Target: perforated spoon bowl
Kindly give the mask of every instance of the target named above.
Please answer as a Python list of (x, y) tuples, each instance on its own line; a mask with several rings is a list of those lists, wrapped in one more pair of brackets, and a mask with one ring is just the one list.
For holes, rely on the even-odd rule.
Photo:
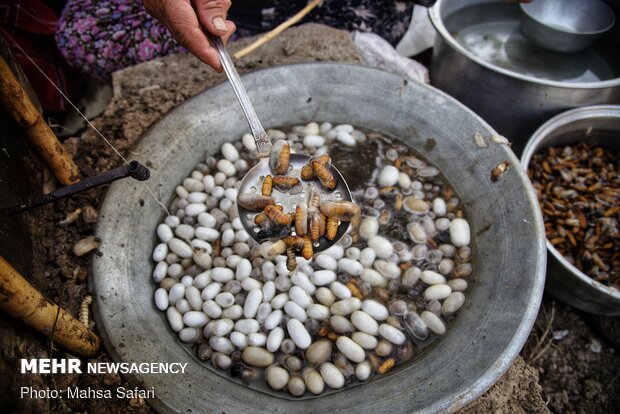
[[(259, 193), (264, 177), (272, 174), (269, 164), (269, 156), (273, 146), (268, 136), (259, 120), (227, 50), (221, 38), (207, 33), (208, 38), (217, 50), (224, 70), (244, 113), (255, 141), (259, 158), (258, 163), (248, 171), (242, 180), (238, 191), (238, 195), (249, 193)], [(337, 184), (334, 190), (328, 190), (318, 181), (301, 181), (305, 189), (297, 194), (282, 193), (274, 188), (272, 196), (276, 199), (278, 204), (282, 204), (285, 212), (294, 212), (297, 203), (307, 202), (307, 189), (315, 185), (318, 190), (322, 200), (341, 200), (352, 201), (351, 194), (346, 182), (338, 170), (332, 165), (331, 170)], [(259, 229), (254, 223), (253, 219), (257, 212), (253, 212), (240, 207), (237, 201), (239, 217), (245, 229), (255, 241), (262, 242), (256, 237)], [(291, 154), (290, 159), (288, 176), (299, 177), (301, 168), (309, 162), (311, 156), (299, 154)], [(339, 241), (349, 228), (350, 222), (343, 222), (339, 227), (336, 237), (330, 241), (323, 237), (314, 247), (314, 253), (323, 251)]]

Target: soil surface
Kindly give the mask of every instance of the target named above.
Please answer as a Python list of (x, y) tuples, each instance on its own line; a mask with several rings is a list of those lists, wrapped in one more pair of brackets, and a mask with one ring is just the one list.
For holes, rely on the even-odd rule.
[(619, 318), (602, 317), (584, 314), (546, 294), (535, 325), (521, 354), (525, 360), (538, 371), (545, 401), (549, 410), (555, 413), (620, 413), (620, 358), (617, 347)]
[[(463, 411), (467, 413), (598, 412), (620, 412), (620, 358), (612, 343), (618, 344), (618, 320), (588, 316), (545, 296), (536, 324), (521, 355), (494, 387)], [(216, 73), (189, 55), (175, 55), (117, 72), (113, 79), (114, 97), (103, 115), (93, 122), (121, 154), (127, 155), (145, 131), (165, 113), (206, 88), (224, 80), (223, 75)], [(87, 292), (86, 280), (90, 270), (91, 258), (97, 251), (78, 257), (72, 253), (72, 246), (81, 239), (93, 234), (95, 229), (91, 208), (97, 209), (106, 188), (98, 188), (27, 214), (23, 216), (30, 229), (37, 262), (29, 270), (20, 269), (31, 282), (52, 300), (77, 315), (80, 303)], [(111, 389), (126, 383), (119, 375), (22, 375), (17, 373), (19, 358), (65, 357), (67, 353), (53, 348), (47, 339), (2, 313), (0, 317), (0, 394), (0, 412), (109, 413), (139, 413), (152, 411), (143, 400), (99, 399), (73, 400), (19, 399), (19, 386), (31, 386), (40, 389), (73, 386)], [(240, 72), (280, 64), (313, 61), (335, 61), (361, 63), (361, 58), (347, 33), (314, 24), (291, 29), (237, 63)], [(121, 165), (120, 159), (101, 138), (90, 129), (80, 136), (68, 139), (64, 146), (70, 151), (84, 176), (90, 176)], [(87, 211), (91, 214), (83, 214), (74, 222), (65, 226), (57, 224), (77, 208)], [(245, 39), (230, 46), (234, 51), (249, 43), (252, 39)], [(49, 189), (51, 183), (40, 173), (36, 181)], [(108, 357), (103, 350), (95, 361), (107, 361)], [(612, 333), (611, 340), (606, 339), (598, 332)], [(42, 170), (41, 164), (34, 160), (33, 164)], [(11, 255), (0, 252), (10, 261)]]

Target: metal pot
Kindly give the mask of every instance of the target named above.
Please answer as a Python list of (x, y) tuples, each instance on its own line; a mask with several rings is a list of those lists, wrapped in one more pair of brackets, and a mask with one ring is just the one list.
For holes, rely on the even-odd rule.
[(521, 28), (525, 36), (538, 45), (547, 49), (565, 53), (572, 53), (582, 51), (590, 46), (614, 26), (615, 18), (613, 11), (601, 0), (585, 2), (581, 0), (546, 0), (533, 3), (521, 4), (522, 16), (522, 24)]
[[(136, 375), (129, 378), (133, 383), (155, 388), (156, 399), (147, 401), (160, 412), (374, 412), (454, 412), (475, 399), (497, 381), (521, 349), (536, 318), (543, 291), (546, 256), (542, 220), (533, 189), (511, 150), (505, 145), (493, 143), (483, 150), (477, 147), (472, 137), (477, 131), (488, 138), (494, 131), (470, 110), (436, 89), (375, 69), (343, 64), (299, 64), (261, 70), (242, 77), (264, 127), (307, 123), (312, 120), (350, 123), (402, 139), (440, 168), (459, 193), (472, 227), (474, 278), (464, 306), (444, 337), (412, 364), (356, 387), (301, 400), (252, 388), (236, 382), (198, 361), (192, 352), (180, 344), (176, 334), (169, 329), (164, 317), (154, 306), (151, 253), (155, 243), (155, 230), (163, 214), (143, 185), (126, 180), (112, 184), (102, 206), (96, 234), (102, 240), (100, 257), (94, 257), (90, 286), (96, 299), (95, 317), (105, 345), (113, 359), (131, 362), (180, 362), (188, 364), (185, 375)], [(148, 131), (131, 155), (153, 167), (149, 185), (165, 204), (174, 197), (175, 188), (208, 153), (215, 154), (224, 142), (236, 140), (248, 130), (229, 84), (222, 84), (206, 91), (173, 110)], [(497, 183), (490, 180), (491, 170), (506, 159), (513, 165)]]
[[(620, 149), (620, 106), (610, 105), (602, 105), (575, 109), (561, 114), (553, 118), (540, 127), (532, 136), (524, 150), (521, 160), (524, 169), (526, 170), (533, 155), (545, 147), (565, 145), (581, 141), (586, 141), (593, 145), (601, 145), (609, 148)], [(594, 280), (582, 272), (566, 260), (551, 243), (546, 241), (549, 254), (546, 289), (559, 299), (577, 308), (587, 312), (604, 315), (620, 315), (620, 291), (608, 287)]]
[[(534, 45), (524, 37), (519, 28), (521, 15), (518, 5), (498, 0), (439, 0), (428, 10), (432, 22), (438, 32), (430, 74), (432, 84), (453, 96), (476, 112), (501, 133), (513, 141), (515, 153), (519, 154), (534, 130), (549, 118), (567, 109), (587, 105), (620, 102), (620, 69), (613, 37), (608, 36), (595, 46), (581, 53), (569, 55), (544, 50)], [(463, 35), (474, 27), (479, 27), (479, 41), (465, 48)]]

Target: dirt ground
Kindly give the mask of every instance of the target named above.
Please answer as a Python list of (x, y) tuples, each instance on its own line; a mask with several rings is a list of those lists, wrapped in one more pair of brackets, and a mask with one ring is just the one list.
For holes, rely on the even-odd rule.
[(618, 344), (618, 318), (607, 318), (584, 314), (565, 304), (545, 295), (536, 324), (521, 354), (538, 372), (543, 390), (543, 396), (550, 411), (558, 413), (616, 413), (620, 411), (620, 360)]
[[(536, 325), (521, 355), (498, 383), (462, 412), (469, 413), (526, 413), (539, 412), (570, 413), (574, 412), (599, 413), (620, 412), (620, 358), (618, 354), (618, 320), (587, 316), (545, 295)], [(93, 122), (122, 154), (127, 154), (146, 129), (172, 108), (208, 87), (223, 80), (223, 75), (215, 73), (190, 56), (178, 55), (143, 64), (117, 73), (113, 80), (114, 97), (104, 114)], [(151, 412), (142, 400), (73, 400), (59, 401), (18, 399), (18, 388), (23, 385), (56, 388), (77, 385), (98, 388), (112, 388), (125, 382), (119, 375), (98, 376), (90, 375), (22, 375), (15, 373), (19, 358), (60, 357), (67, 355), (61, 350), (52, 351), (48, 342), (38, 334), (0, 313), (0, 374), (0, 412), (125, 413)], [(40, 209), (25, 216), (30, 225), (36, 260), (30, 275), (33, 283), (53, 301), (61, 304), (76, 316), (82, 298), (87, 292), (86, 282), (91, 262), (90, 255), (75, 257), (71, 248), (79, 239), (94, 234), (95, 224), (86, 222), (83, 216), (69, 226), (59, 226), (58, 222), (78, 207), (98, 206), (105, 191), (103, 187)], [(241, 72), (256, 68), (305, 61), (340, 61), (361, 63), (360, 57), (346, 33), (317, 25), (307, 25), (292, 29), (241, 61), (238, 66)], [(65, 142), (84, 176), (90, 176), (118, 166), (120, 160), (101, 139), (90, 130)], [(105, 362), (109, 357), (103, 352), (95, 359)], [(251, 41), (246, 39), (231, 47), (239, 48)], [(38, 176), (38, 182), (43, 183), (43, 176)]]

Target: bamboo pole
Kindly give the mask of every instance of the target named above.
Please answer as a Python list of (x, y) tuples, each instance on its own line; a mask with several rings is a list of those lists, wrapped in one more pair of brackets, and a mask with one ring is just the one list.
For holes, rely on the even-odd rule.
[(233, 55), (234, 59), (239, 59), (245, 56), (261, 46), (269, 42), (285, 30), (298, 22), (323, 1), (321, 0), (314, 0), (310, 2), (301, 10), (293, 16), (264, 35), (251, 44), (237, 52)]
[(73, 184), (79, 181), (79, 170), (69, 155), (65, 150), (32, 102), (4, 59), (0, 57), (0, 100), (31, 143), (59, 181), (63, 184), (68, 185)]
[(100, 348), (100, 338), (64, 309), (49, 301), (0, 255), (0, 308), (12, 316), (22, 321), (52, 339), (56, 343), (62, 346), (72, 353), (82, 356), (89, 357), (94, 356)]

